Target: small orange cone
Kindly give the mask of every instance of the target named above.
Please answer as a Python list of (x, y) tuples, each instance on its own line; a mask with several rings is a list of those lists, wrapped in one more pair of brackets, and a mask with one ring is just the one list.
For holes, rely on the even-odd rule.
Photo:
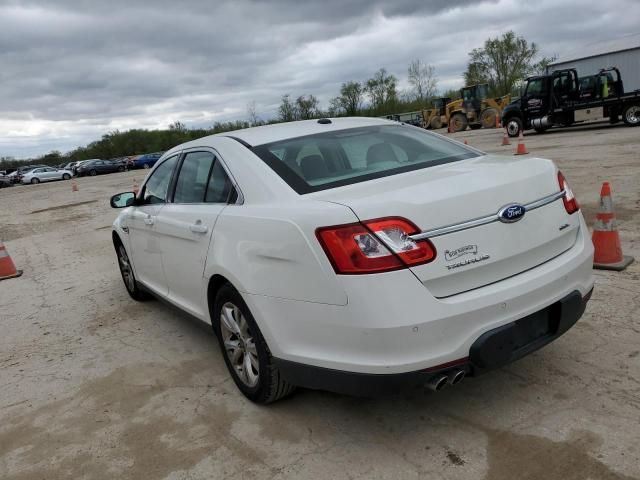
[(514, 155), (524, 155), (529, 153), (524, 143), (523, 134), (522, 130), (520, 130), (516, 152), (515, 151)]
[(464, 140), (464, 144), (467, 145), (468, 145), (468, 144), (467, 140)]
[(453, 120), (454, 119), (451, 119), (448, 125), (448, 133), (454, 133)]
[(79, 190), (77, 184), (76, 180), (74, 178), (71, 183), (71, 188), (72, 192), (77, 192)]
[(500, 115), (496, 115), (495, 118), (495, 128), (501, 128), (501, 126)]
[(136, 178), (134, 178), (133, 181), (133, 192), (137, 197), (139, 190), (139, 186), (138, 182)]
[(21, 276), (23, 272), (21, 270), (17, 270), (15, 266), (2, 241), (0, 241), (0, 281), (6, 279), (13, 278)]
[(501, 145), (504, 146), (511, 145), (506, 127), (505, 126), (504, 131)]
[(619, 235), (617, 229), (614, 209), (610, 186), (608, 182), (604, 182), (601, 189), (600, 200), (600, 208), (597, 214), (592, 239), (595, 248), (594, 259), (594, 268), (599, 269), (621, 271), (633, 262), (634, 258), (630, 256), (623, 256)]

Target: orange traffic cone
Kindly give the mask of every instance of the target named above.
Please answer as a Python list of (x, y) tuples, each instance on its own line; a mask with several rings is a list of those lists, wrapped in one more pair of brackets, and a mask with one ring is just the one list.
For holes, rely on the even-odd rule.
[(2, 241), (0, 241), (0, 281), (6, 279), (18, 277), (23, 273), (21, 270), (17, 270), (15, 266)]
[(136, 178), (134, 178), (133, 181), (133, 192), (137, 197), (139, 190), (139, 186), (138, 182)]
[(522, 130), (520, 130), (516, 152), (515, 151), (514, 155), (522, 155), (527, 154), (529, 153), (524, 143)]
[(496, 115), (495, 118), (495, 128), (501, 128), (501, 124), (500, 115)]
[(467, 140), (464, 140), (464, 144), (467, 145), (468, 145), (468, 144)]
[(505, 126), (504, 131), (501, 145), (504, 146), (511, 145), (506, 127)]
[(633, 262), (634, 258), (630, 256), (623, 256), (619, 235), (617, 229), (610, 186), (608, 182), (604, 182), (601, 189), (600, 200), (600, 208), (597, 214), (592, 239), (595, 248), (594, 259), (594, 268), (599, 269), (621, 271)]
[(453, 120), (451, 119), (448, 125), (448, 133), (454, 133)]
[(77, 192), (79, 190), (77, 184), (76, 180), (74, 178), (71, 183), (71, 188), (72, 192)]

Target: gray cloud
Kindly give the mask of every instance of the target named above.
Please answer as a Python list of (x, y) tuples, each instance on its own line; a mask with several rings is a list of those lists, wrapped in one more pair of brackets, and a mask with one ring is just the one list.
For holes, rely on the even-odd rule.
[(273, 116), (281, 95), (315, 93), (325, 105), (345, 80), (364, 80), (382, 65), (404, 82), (408, 61), (417, 57), (435, 65), (442, 89), (460, 86), (468, 51), (481, 45), (484, 39), (512, 29), (539, 44), (544, 54), (562, 54), (588, 43), (636, 31), (640, 5), (634, 0), (587, 2), (582, 0), (523, 2), (517, 0), (455, 1), (398, 0), (391, 2), (367, 0), (307, 2), (288, 0), (258, 1), (167, 1), (22, 0), (0, 2), (0, 109), (0, 155), (26, 156), (45, 153), (53, 148), (67, 150), (97, 138), (111, 129), (159, 128), (179, 119), (189, 126), (211, 125), (216, 120), (243, 119), (247, 102), (254, 101), (262, 118)]

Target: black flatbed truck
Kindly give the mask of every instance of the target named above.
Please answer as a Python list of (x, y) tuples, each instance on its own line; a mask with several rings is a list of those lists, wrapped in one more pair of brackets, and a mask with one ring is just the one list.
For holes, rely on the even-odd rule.
[(611, 67), (600, 71), (582, 82), (582, 90), (580, 80), (575, 69), (558, 70), (546, 75), (530, 77), (526, 79), (526, 86), (523, 95), (504, 108), (502, 116), (502, 124), (506, 127), (508, 135), (512, 137), (518, 136), (522, 130), (533, 129), (540, 134), (552, 127), (567, 127), (588, 121), (608, 119), (610, 123), (617, 123), (621, 119), (629, 126), (640, 126), (640, 90), (625, 93), (620, 73), (617, 68)]

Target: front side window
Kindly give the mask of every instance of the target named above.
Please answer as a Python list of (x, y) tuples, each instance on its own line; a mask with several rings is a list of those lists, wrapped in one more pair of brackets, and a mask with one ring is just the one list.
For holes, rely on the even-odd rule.
[(295, 138), (254, 147), (252, 151), (267, 164), (297, 192), (301, 194), (347, 185), (479, 156), (478, 152), (420, 129), (399, 125), (382, 125), (348, 129)]
[(144, 204), (152, 204), (165, 203), (167, 198), (167, 194), (173, 171), (176, 165), (178, 157), (177, 154), (164, 161), (151, 175), (145, 185), (143, 197)]
[(527, 86), (526, 95), (531, 96), (540, 96), (543, 92), (543, 84), (544, 80), (541, 78), (535, 79), (529, 81)]

